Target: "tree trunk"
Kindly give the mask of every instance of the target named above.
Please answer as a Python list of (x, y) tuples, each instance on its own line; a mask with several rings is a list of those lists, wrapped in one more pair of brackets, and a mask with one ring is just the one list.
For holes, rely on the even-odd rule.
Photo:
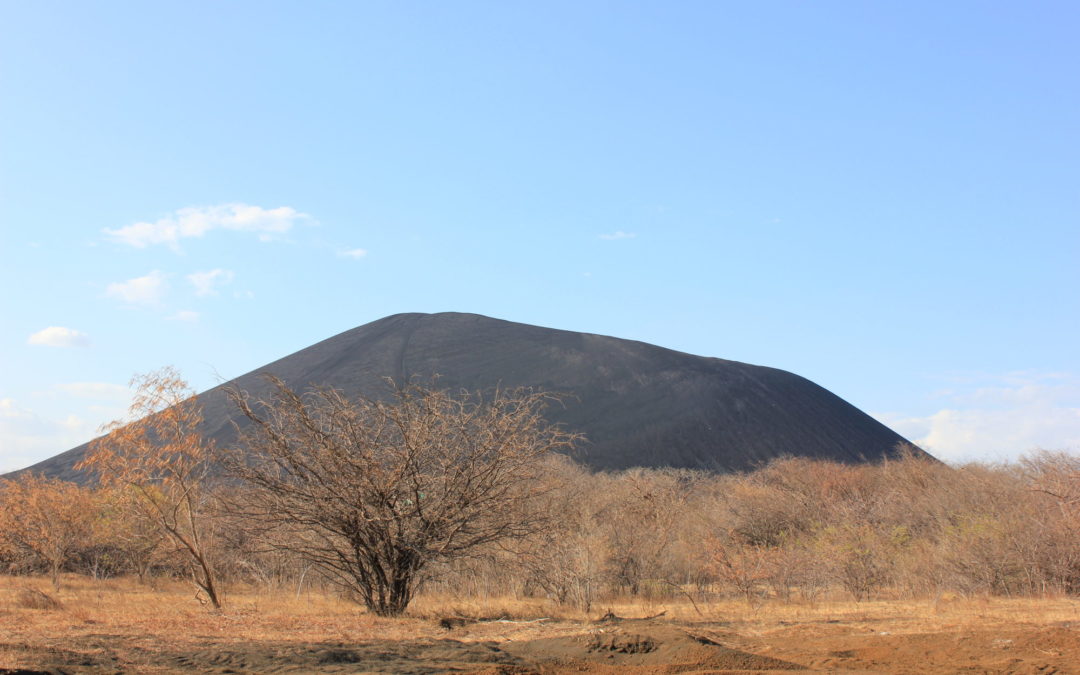
[(413, 596), (416, 586), (416, 575), (419, 570), (415, 560), (408, 556), (409, 560), (405, 561), (398, 567), (391, 570), (389, 578), (377, 583), (377, 587), (364, 594), (366, 607), (377, 616), (388, 617), (400, 616), (405, 611)]
[(213, 609), (218, 610), (222, 607), (214, 580), (213, 574), (204, 566), (201, 568), (203, 573), (201, 576), (193, 575), (196, 584), (206, 595)]

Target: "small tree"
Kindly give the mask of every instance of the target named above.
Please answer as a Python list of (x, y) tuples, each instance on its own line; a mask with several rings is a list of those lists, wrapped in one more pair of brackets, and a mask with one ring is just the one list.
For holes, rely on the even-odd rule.
[(549, 481), (552, 490), (538, 499), (538, 506), (548, 514), (548, 526), (509, 547), (513, 563), (507, 566), (524, 572), (523, 589), (530, 595), (539, 590), (562, 605), (572, 605), (585, 612), (589, 612), (603, 585), (606, 562), (610, 555), (609, 543), (596, 524), (597, 509), (603, 505), (597, 494), (607, 493), (609, 485), (597, 485), (597, 476), (567, 460), (548, 464), (544, 480)]
[(202, 419), (201, 409), (192, 390), (175, 369), (167, 367), (157, 371), (133, 377), (131, 384), (136, 390), (127, 419), (114, 421), (103, 428), (107, 435), (93, 442), (87, 456), (76, 468), (94, 470), (105, 485), (125, 488), (135, 499), (135, 503), (187, 557), (192, 582), (216, 610), (221, 606), (216, 580), (213, 550), (212, 495), (208, 481), (214, 446), (197, 431)]
[(60, 591), (60, 573), (66, 563), (91, 543), (93, 525), (97, 515), (97, 503), (92, 491), (69, 482), (29, 474), (21, 478), (0, 481), (0, 540), (4, 540), (8, 548), (31, 556), (47, 565), (54, 589)]
[(707, 539), (705, 543), (706, 567), (724, 583), (734, 589), (750, 604), (763, 593), (763, 586), (772, 580), (772, 574), (770, 553), (776, 549), (747, 542), (744, 537), (733, 530)]
[(357, 594), (371, 612), (387, 617), (405, 611), (429, 563), (468, 555), (486, 544), (527, 536), (545, 522), (542, 511), (532, 508), (531, 499), (545, 489), (537, 479), (542, 459), (551, 452), (571, 447), (577, 437), (548, 424), (540, 414), (553, 395), (523, 390), (496, 393), (489, 399), (467, 394), (456, 397), (447, 392), (417, 385), (395, 386), (388, 400), (359, 397), (351, 400), (337, 390), (322, 388), (299, 394), (272, 377), (276, 392), (270, 401), (252, 402), (245, 393), (233, 390), (230, 397), (252, 423), (229, 462), (232, 473), (252, 487), (248, 513), (278, 533), (269, 540), (300, 553), (323, 568), (331, 578)]
[(126, 567), (137, 575), (140, 582), (146, 582), (152, 567), (161, 558), (168, 543), (168, 536), (156, 520), (148, 515), (141, 492), (124, 487), (106, 492), (103, 496), (103, 509), (97, 523), (98, 539), (118, 554)]
[[(1037, 495), (1043, 497), (1039, 521), (1044, 534), (1042, 543), (1046, 549), (1041, 556), (1047, 576), (1063, 589), (1073, 594), (1080, 593), (1080, 546), (1075, 545), (1080, 538), (1080, 456), (1064, 452), (1043, 451), (1033, 453), (1021, 460), (1021, 468), (1030, 487)], [(1028, 539), (1034, 529), (1029, 527), (1024, 533)]]

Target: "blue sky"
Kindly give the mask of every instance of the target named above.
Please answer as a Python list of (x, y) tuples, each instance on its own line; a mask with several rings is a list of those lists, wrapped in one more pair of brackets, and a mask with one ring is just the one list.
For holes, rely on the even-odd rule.
[(2, 2), (0, 15), (0, 470), (17, 468), (67, 449), (124, 411), (129, 376), (172, 363), (200, 390), (355, 326), (401, 311), (466, 311), (535, 324), (642, 340), (680, 350), (784, 368), (809, 377), (949, 460), (1013, 458), (1036, 447), (1080, 451), (1080, 189), (1080, 90), (1075, 86), (1077, 5), (1066, 2), (161, 2)]

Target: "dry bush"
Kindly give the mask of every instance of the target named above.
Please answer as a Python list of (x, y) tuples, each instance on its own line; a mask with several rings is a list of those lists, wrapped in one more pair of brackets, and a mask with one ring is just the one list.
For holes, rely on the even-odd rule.
[(1080, 456), (1061, 452), (1039, 451), (1021, 461), (1021, 468), (1031, 490), (1041, 498), (1041, 519), (1046, 540), (1042, 553), (1042, 563), (1046, 574), (1063, 592), (1080, 593), (1080, 548), (1077, 544), (1080, 539)]
[(823, 533), (824, 545), (824, 562), (835, 580), (857, 601), (868, 600), (891, 581), (895, 555), (889, 541), (871, 526), (863, 524), (847, 523), (840, 527), (829, 528)]
[(726, 586), (734, 590), (748, 602), (752, 602), (761, 596), (765, 586), (773, 580), (773, 572), (770, 558), (775, 548), (754, 543), (747, 541), (744, 535), (735, 531), (730, 531), (724, 534), (715, 536), (705, 542), (706, 568)]
[(86, 457), (75, 468), (97, 473), (103, 485), (123, 491), (132, 497), (131, 505), (143, 512), (141, 516), (154, 524), (186, 557), (191, 581), (214, 608), (222, 606), (217, 585), (217, 553), (215, 543), (215, 497), (210, 479), (215, 447), (197, 431), (202, 419), (202, 411), (193, 391), (175, 369), (167, 367), (132, 379), (136, 392), (126, 418), (106, 425), (107, 435), (94, 441)]
[(100, 497), (102, 508), (94, 524), (94, 537), (96, 548), (116, 557), (116, 562), (120, 572), (134, 573), (141, 582), (145, 582), (154, 566), (166, 559), (167, 539), (162, 529), (141, 505), (138, 491), (123, 486), (115, 488), (102, 487)]
[[(707, 610), (711, 602), (757, 606), (770, 596), (784, 602), (938, 597), (945, 595), (1014, 596), (1080, 593), (1080, 456), (1040, 452), (1016, 464), (947, 466), (908, 451), (879, 464), (854, 466), (795, 458), (779, 459), (751, 473), (727, 475), (640, 469), (617, 473), (593, 473), (558, 455), (536, 465), (511, 511), (543, 525), (525, 538), (481, 543), (463, 555), (438, 556), (414, 579), (444, 612), (456, 608), (465, 616), (489, 616), (510, 601), (534, 611), (579, 616), (607, 606), (666, 607), (689, 599)], [(63, 499), (37, 501), (54, 509), (46, 520), (55, 531), (72, 533), (73, 542), (59, 558), (46, 556), (40, 547), (54, 535), (43, 533), (20, 539), (21, 507), (0, 509), (0, 563), (11, 573), (77, 571), (94, 577), (125, 572), (151, 580), (183, 576), (190, 562), (164, 541), (132, 487), (82, 493), (86, 507), (57, 510)], [(248, 584), (273, 596), (292, 597), (329, 588), (331, 578), (312, 565), (308, 547), (319, 539), (309, 524), (297, 521), (284, 528), (215, 512), (212, 530), (216, 573), (231, 587)], [(242, 512), (253, 507), (274, 515), (282, 510), (234, 488), (229, 501)], [(383, 501), (401, 512), (430, 501), (425, 487), (419, 500), (403, 493)], [(15, 506), (25, 486), (10, 487), (0, 498)], [(717, 598), (717, 591), (740, 598), (737, 602)], [(307, 505), (325, 506), (312, 492)]]
[(812, 519), (809, 515), (807, 507), (810, 500), (762, 482), (759, 475), (752, 475), (731, 480), (732, 484), (723, 497), (721, 505), (723, 521), (739, 539), (750, 545), (766, 547), (777, 546), (794, 533), (812, 528)]
[(606, 540), (596, 532), (595, 519), (602, 490), (596, 490), (595, 477), (580, 467), (561, 461), (553, 464), (547, 475), (553, 486), (535, 505), (545, 514), (548, 526), (512, 546), (513, 564), (522, 574), (521, 589), (526, 596), (543, 595), (562, 605), (570, 605), (587, 612), (602, 591), (609, 553)]
[(1036, 565), (1032, 557), (1033, 548), (1039, 547), (1039, 522), (1041, 514), (1021, 476), (1013, 467), (970, 464), (955, 469), (948, 487), (937, 494), (930, 507), (936, 507), (938, 518), (935, 529), (925, 535), (937, 545), (927, 551), (933, 555), (945, 588), (967, 594), (977, 593), (1004, 594), (1036, 592), (1039, 585), (1028, 573)]
[(59, 601), (50, 595), (37, 589), (29, 588), (23, 588), (18, 591), (15, 596), (15, 606), (26, 609), (52, 611), (63, 609), (63, 606)]
[(30, 474), (20, 478), (0, 481), (0, 539), (4, 542), (4, 548), (39, 560), (49, 571), (54, 588), (60, 590), (60, 570), (91, 542), (92, 526), (98, 510), (94, 492), (71, 483)]
[(634, 469), (614, 476), (592, 476), (593, 491), (600, 505), (593, 517), (595, 530), (605, 541), (609, 556), (604, 566), (609, 587), (618, 592), (655, 597), (670, 594), (669, 587), (678, 576), (681, 559), (675, 545), (679, 538), (680, 521), (685, 517), (689, 500), (699, 476), (687, 471)]
[(327, 387), (299, 394), (271, 376), (275, 391), (270, 400), (252, 401), (245, 393), (233, 390), (228, 395), (252, 425), (242, 434), (239, 450), (228, 458), (229, 471), (249, 488), (248, 505), (243, 514), (254, 526), (274, 533), (280, 546), (304, 556), (362, 599), (369, 610), (384, 617), (402, 614), (434, 561), (465, 557), (487, 545), (522, 538), (549, 525), (549, 517), (533, 505), (550, 487), (541, 479), (545, 457), (571, 448), (578, 437), (546, 422), (542, 410), (558, 397), (524, 389), (497, 391), (489, 398), (466, 392), (456, 394), (412, 383), (400, 387), (391, 382), (387, 400), (348, 396)]
[(831, 581), (830, 572), (821, 562), (821, 551), (812, 547), (813, 543), (801, 539), (785, 542), (783, 546), (775, 547), (771, 550), (767, 560), (768, 568), (768, 576), (767, 581), (775, 597), (786, 602), (792, 601), (796, 591), (799, 598), (811, 602), (817, 600), (828, 587)]

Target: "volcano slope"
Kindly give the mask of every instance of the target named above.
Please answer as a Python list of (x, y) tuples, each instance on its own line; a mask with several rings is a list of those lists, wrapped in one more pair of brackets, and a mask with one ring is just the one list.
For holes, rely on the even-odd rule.
[[(778, 456), (791, 455), (852, 463), (878, 460), (894, 454), (905, 439), (842, 399), (805, 378), (777, 369), (687, 354), (636, 341), (540, 327), (465, 313), (396, 314), (346, 331), (201, 394), (205, 434), (226, 446), (235, 440), (239, 415), (226, 398), (225, 387), (236, 386), (257, 397), (269, 394), (270, 386), (262, 375), (274, 374), (296, 389), (325, 384), (353, 395), (386, 396), (388, 376), (400, 382), (416, 377), (422, 384), (438, 374), (438, 386), (450, 389), (485, 390), (523, 385), (568, 395), (563, 405), (549, 408), (548, 419), (587, 437), (576, 458), (595, 470), (616, 470), (634, 467), (674, 467), (726, 472), (750, 469)], [(73, 469), (89, 447), (84, 444), (26, 469), (71, 481), (83, 478)]]

